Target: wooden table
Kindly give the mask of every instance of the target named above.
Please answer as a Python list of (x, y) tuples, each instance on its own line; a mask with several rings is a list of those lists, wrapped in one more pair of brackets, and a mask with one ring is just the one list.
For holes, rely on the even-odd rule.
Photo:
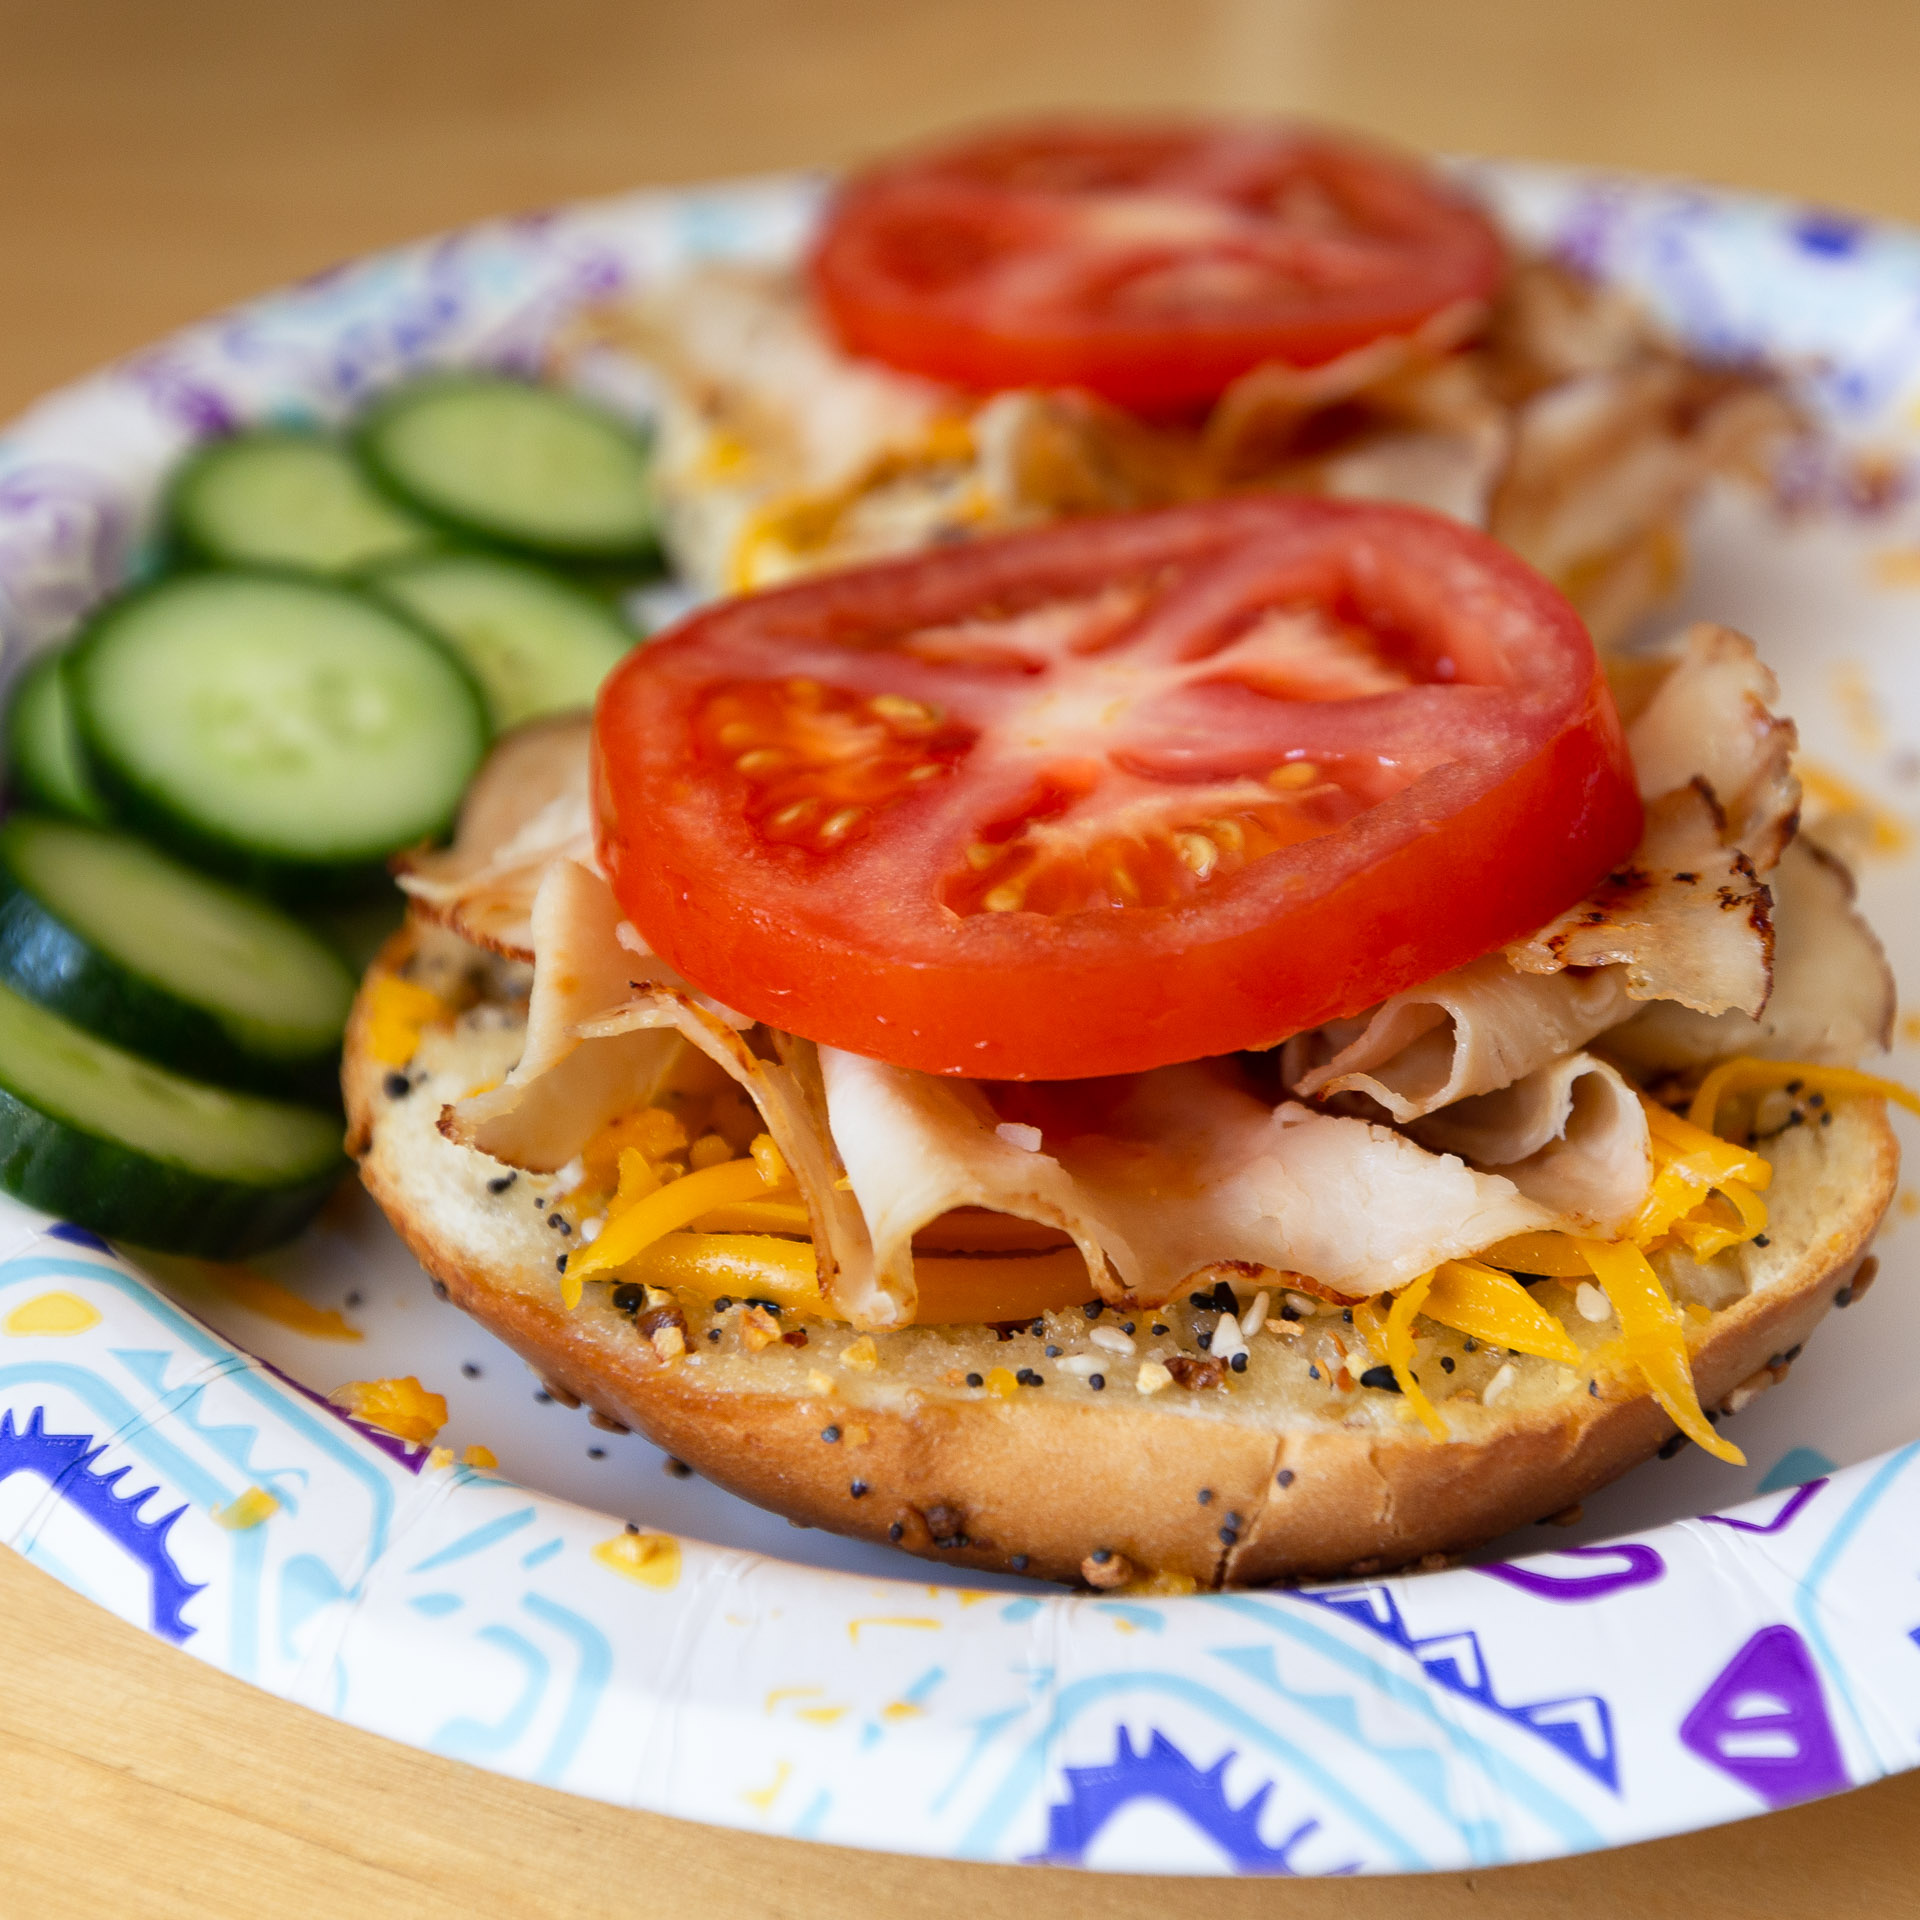
[[(1307, 110), (1431, 147), (1666, 169), (1920, 220), (1920, 7), (1907, 0), (909, 0), (170, 0), (0, 0), (0, 413), (204, 311), (371, 248), (471, 218), (651, 182), (844, 159), (956, 119), (1055, 104)], [(568, 1799), (385, 1744), (255, 1693), (101, 1614), (11, 1556), (0, 1553), (0, 1917), (69, 1916), (589, 1916), (636, 1910), (735, 1917), (963, 1914), (1003, 1902), (1056, 1916), (1386, 1916), (1417, 1900), (1428, 1919), (1603, 1913), (1788, 1916), (1910, 1914), (1920, 1907), (1920, 1774), (1756, 1822), (1593, 1859), (1427, 1880), (1302, 1885), (1120, 1880), (897, 1860), (708, 1830)]]

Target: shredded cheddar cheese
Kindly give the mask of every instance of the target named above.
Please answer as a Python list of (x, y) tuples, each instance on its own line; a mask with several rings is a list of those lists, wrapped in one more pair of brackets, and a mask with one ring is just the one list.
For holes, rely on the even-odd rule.
[(1385, 1354), (1404, 1398), (1435, 1439), (1447, 1438), (1446, 1423), (1413, 1375), (1413, 1319), (1431, 1290), (1436, 1275), (1429, 1273), (1408, 1284), (1395, 1298), (1386, 1318), (1384, 1337)]
[(444, 1396), (425, 1390), (416, 1376), (347, 1382), (326, 1396), (329, 1402), (357, 1420), (415, 1445), (428, 1446), (447, 1422), (448, 1410)]
[(424, 1029), (452, 1017), (452, 1006), (431, 990), (390, 974), (380, 974), (371, 985), (367, 1011), (367, 1048), (374, 1058), (386, 1066), (403, 1067), (414, 1058)]
[(1709, 1130), (1715, 1125), (1721, 1101), (1729, 1094), (1790, 1087), (1797, 1082), (1826, 1096), (1876, 1097), (1889, 1100), (1916, 1114), (1920, 1114), (1920, 1096), (1900, 1083), (1854, 1069), (1790, 1061), (1767, 1061), (1743, 1056), (1721, 1064), (1708, 1073), (1691, 1102), (1688, 1118), (1695, 1127)]
[(1540, 1305), (1512, 1275), (1477, 1261), (1449, 1261), (1434, 1272), (1423, 1310), (1431, 1320), (1491, 1344), (1578, 1367), (1582, 1356), (1557, 1318)]

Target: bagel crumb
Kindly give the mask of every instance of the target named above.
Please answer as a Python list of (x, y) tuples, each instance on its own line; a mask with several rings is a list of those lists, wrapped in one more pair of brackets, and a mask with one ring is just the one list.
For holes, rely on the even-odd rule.
[(831, 1376), (819, 1369), (810, 1369), (807, 1378), (807, 1386), (810, 1393), (817, 1397), (832, 1398), (837, 1394), (837, 1384)]
[(589, 1423), (598, 1429), (618, 1434), (628, 1434), (632, 1429), (619, 1420), (596, 1409), (588, 1409)]
[(1080, 1573), (1087, 1585), (1102, 1591), (1110, 1591), (1130, 1584), (1134, 1576), (1133, 1566), (1126, 1556), (1104, 1548), (1096, 1549), (1081, 1562)]

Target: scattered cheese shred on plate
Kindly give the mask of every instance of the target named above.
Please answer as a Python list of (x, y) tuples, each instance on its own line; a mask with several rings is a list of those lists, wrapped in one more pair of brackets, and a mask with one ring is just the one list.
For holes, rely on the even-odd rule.
[(449, 1417), (445, 1397), (426, 1390), (415, 1376), (344, 1383), (327, 1396), (328, 1402), (355, 1419), (415, 1445), (430, 1445)]

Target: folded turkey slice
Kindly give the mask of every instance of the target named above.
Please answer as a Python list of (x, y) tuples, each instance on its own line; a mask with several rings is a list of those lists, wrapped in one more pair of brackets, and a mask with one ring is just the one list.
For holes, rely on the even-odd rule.
[(1758, 1019), (1772, 988), (1773, 933), (1770, 894), (1759, 875), (1774, 866), (1793, 835), (1800, 791), (1791, 771), (1794, 727), (1769, 711), (1778, 687), (1746, 638), (1728, 629), (1700, 623), (1658, 651), (1627, 662), (1616, 674), (1648, 822), (1636, 854), (1582, 900), (1529, 939), (1287, 1044), (1283, 1077), (1304, 1098), (1363, 1095), (1401, 1124), (1511, 1084), (1630, 1018), (1639, 1002), (1678, 1003), (1650, 1019), (1689, 1010), (1699, 1018)]

